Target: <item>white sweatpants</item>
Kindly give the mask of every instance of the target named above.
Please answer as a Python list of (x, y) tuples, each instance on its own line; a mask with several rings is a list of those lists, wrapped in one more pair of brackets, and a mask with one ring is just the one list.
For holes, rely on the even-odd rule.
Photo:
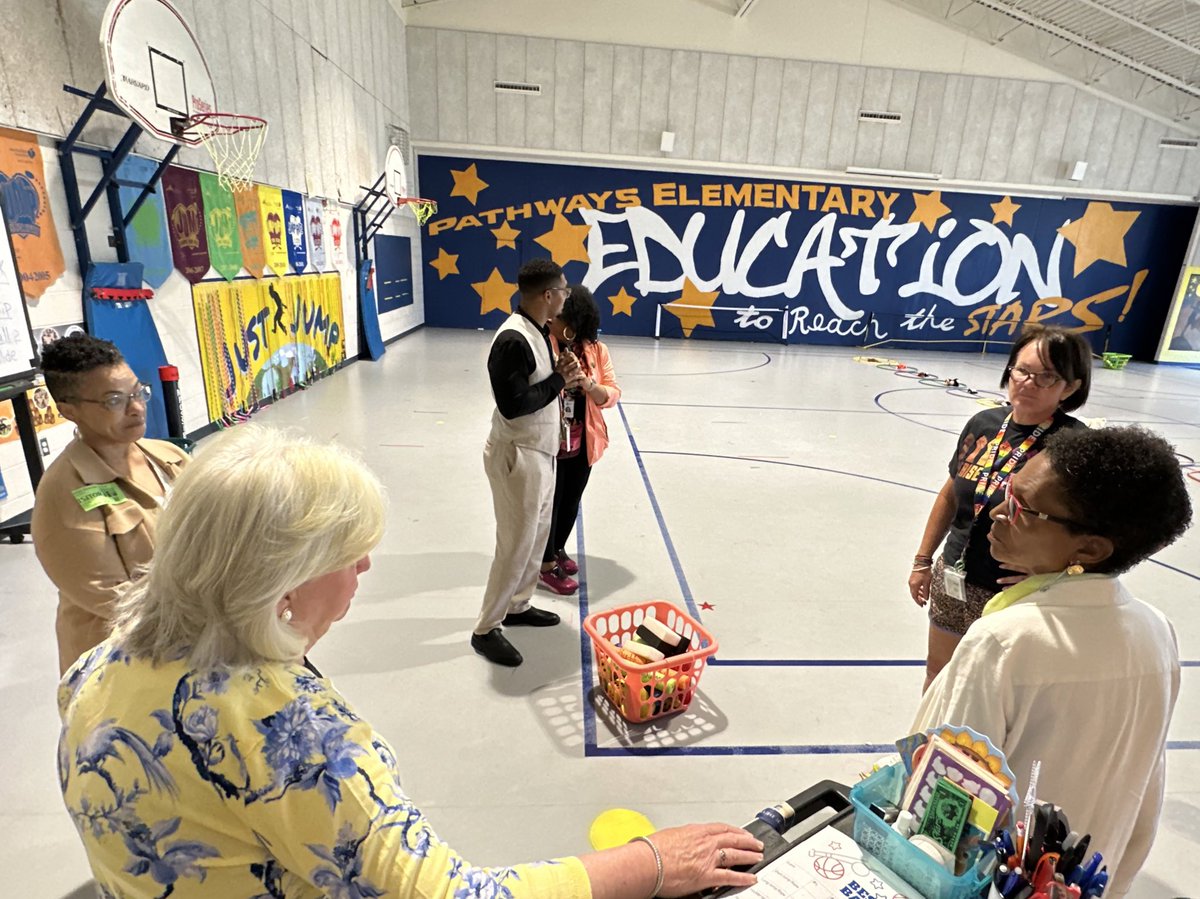
[(499, 626), (507, 613), (521, 613), (529, 608), (551, 524), (556, 474), (556, 456), (506, 442), (494, 443), (489, 441), (484, 448), (484, 467), (490, 484), (496, 521), (496, 548), (475, 633), (482, 635)]

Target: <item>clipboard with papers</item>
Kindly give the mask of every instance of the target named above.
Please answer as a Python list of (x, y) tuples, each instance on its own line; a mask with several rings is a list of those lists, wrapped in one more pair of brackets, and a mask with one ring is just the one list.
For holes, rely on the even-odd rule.
[(821, 781), (791, 799), (787, 803), (795, 812), (792, 825), (781, 835), (757, 820), (747, 827), (764, 842), (764, 860), (750, 869), (758, 876), (758, 884), (741, 890), (724, 889), (712, 895), (743, 899), (906, 899), (912, 895), (894, 887), (903, 881), (862, 850), (852, 838), (854, 810), (849, 800), (849, 788), (835, 781)]

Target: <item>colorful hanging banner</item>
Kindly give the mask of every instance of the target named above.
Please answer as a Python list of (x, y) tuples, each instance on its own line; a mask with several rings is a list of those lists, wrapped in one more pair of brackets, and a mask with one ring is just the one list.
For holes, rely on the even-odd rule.
[(7, 218), (22, 284), (26, 298), (38, 298), (61, 276), (66, 268), (47, 194), (41, 150), (35, 135), (0, 128), (0, 195)]
[(202, 172), (199, 177), (204, 207), (204, 218), (212, 267), (225, 279), (232, 281), (242, 269), (242, 256), (239, 237), (237, 212), (233, 195), (213, 174)]
[(325, 245), (325, 231), (322, 200), (310, 197), (305, 200), (305, 215), (308, 234), (310, 255), (313, 266), (320, 272), (325, 270), (327, 266), (327, 259)]
[(347, 247), (350, 237), (344, 228), (343, 224), (345, 220), (344, 210), (335, 202), (324, 200), (323, 205), (325, 215), (326, 231), (330, 241), (330, 253), (332, 265), (338, 272), (345, 272), (350, 268)]
[[(161, 185), (155, 185), (154, 190), (148, 194), (129, 225), (124, 229), (126, 245), (131, 261), (142, 263), (144, 281), (155, 289), (161, 287), (174, 269)], [(146, 183), (156, 172), (158, 163), (153, 160), (130, 155), (117, 168), (117, 177), (123, 181)], [(141, 187), (119, 186), (119, 195), (122, 211), (125, 215), (143, 191)]]
[(194, 286), (193, 297), (208, 410), (211, 420), (229, 419), (254, 409), (262, 399), (280, 397), (329, 371), (346, 359), (340, 277), (336, 273), (236, 281), (231, 283), (208, 282)]
[(289, 262), (295, 274), (303, 274), (308, 265), (308, 255), (306, 235), (304, 198), (298, 192), (283, 190), (282, 195)]
[(18, 441), (20, 436), (17, 427), (14, 406), (12, 400), (0, 401), (0, 444)]
[(257, 186), (251, 186), (245, 190), (234, 192), (234, 200), (238, 223), (238, 227), (243, 267), (255, 278), (262, 278), (266, 262), (266, 257), (261, 214)]
[(261, 185), (257, 188), (265, 241), (266, 264), (278, 277), (289, 273), (288, 255), (286, 243), (283, 201), (280, 189)]
[(208, 243), (204, 223), (204, 207), (198, 172), (170, 165), (163, 175), (162, 180), (172, 252), (176, 268), (192, 283), (198, 283), (207, 275), (211, 266)]

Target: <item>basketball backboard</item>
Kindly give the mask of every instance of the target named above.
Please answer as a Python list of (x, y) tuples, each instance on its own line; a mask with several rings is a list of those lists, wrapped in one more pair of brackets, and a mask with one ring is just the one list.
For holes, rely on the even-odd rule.
[(410, 197), (407, 173), (407, 166), (404, 152), (399, 146), (392, 144), (388, 149), (385, 160), (385, 190), (389, 200), (392, 204), (397, 204), (402, 200)]
[(192, 144), (200, 143), (199, 137), (177, 134), (171, 121), (217, 110), (215, 90), (205, 58), (188, 23), (167, 0), (110, 0), (102, 20), (100, 38), (109, 93), (114, 102), (150, 133), (162, 140)]

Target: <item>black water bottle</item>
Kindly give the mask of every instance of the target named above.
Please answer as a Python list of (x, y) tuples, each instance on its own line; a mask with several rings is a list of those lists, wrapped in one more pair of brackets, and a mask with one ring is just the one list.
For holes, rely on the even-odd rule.
[(794, 824), (796, 812), (788, 802), (781, 802), (773, 806), (762, 809), (744, 828), (763, 843), (764, 861), (768, 861), (788, 845), (783, 835)]

